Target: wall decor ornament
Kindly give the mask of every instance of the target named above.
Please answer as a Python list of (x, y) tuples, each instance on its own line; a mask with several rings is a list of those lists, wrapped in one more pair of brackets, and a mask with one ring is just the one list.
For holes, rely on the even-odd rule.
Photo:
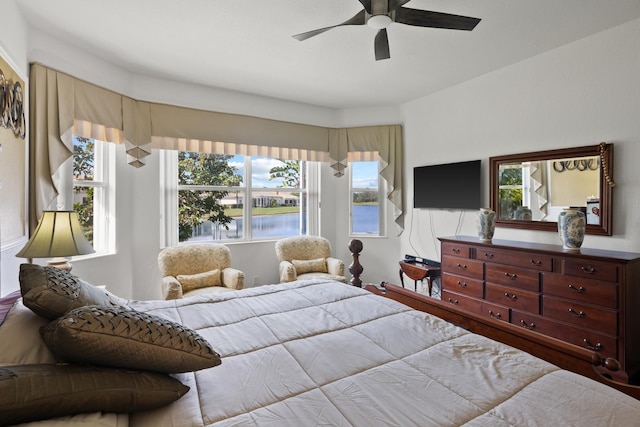
[(478, 220), (477, 224), (478, 228), (478, 236), (480, 240), (485, 241), (491, 241), (494, 235), (496, 223), (496, 212), (490, 209), (486, 208), (480, 208), (478, 215)]
[(584, 212), (582, 210), (575, 208), (566, 208), (559, 214), (558, 221), (558, 230), (562, 244), (563, 249), (572, 250), (580, 250), (584, 240), (586, 225), (586, 220)]
[(13, 82), (10, 78), (6, 78), (2, 70), (0, 68), (0, 125), (4, 128), (9, 128), (14, 132), (15, 136), (21, 139), (25, 138), (26, 127), (24, 105), (24, 94), (22, 84), (18, 81)]

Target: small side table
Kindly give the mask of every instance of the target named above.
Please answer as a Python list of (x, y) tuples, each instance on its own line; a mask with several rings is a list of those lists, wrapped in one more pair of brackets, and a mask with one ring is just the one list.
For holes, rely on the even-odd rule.
[(429, 297), (431, 296), (432, 290), (432, 280), (435, 278), (440, 277), (441, 268), (437, 266), (404, 260), (399, 262), (400, 268), (399, 273), (401, 285), (404, 289), (404, 283), (403, 276), (405, 275), (414, 281), (414, 288), (417, 293), (417, 281), (427, 280)]

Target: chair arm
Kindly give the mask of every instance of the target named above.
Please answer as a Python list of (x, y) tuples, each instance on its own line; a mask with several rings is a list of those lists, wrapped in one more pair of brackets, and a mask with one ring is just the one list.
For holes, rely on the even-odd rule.
[(173, 276), (166, 276), (162, 278), (162, 295), (163, 299), (168, 300), (175, 299), (179, 299), (183, 298), (183, 294), (182, 287), (179, 281)]
[(222, 284), (226, 287), (232, 289), (238, 290), (243, 289), (244, 283), (244, 274), (242, 271), (229, 267), (222, 270)]
[(297, 275), (296, 270), (294, 266), (291, 262), (287, 261), (281, 261), (279, 265), (280, 281), (283, 282), (289, 282), (297, 280)]
[(327, 270), (329, 274), (337, 276), (344, 276), (344, 270), (345, 266), (343, 261), (342, 260), (331, 257), (327, 257), (326, 260), (327, 266)]

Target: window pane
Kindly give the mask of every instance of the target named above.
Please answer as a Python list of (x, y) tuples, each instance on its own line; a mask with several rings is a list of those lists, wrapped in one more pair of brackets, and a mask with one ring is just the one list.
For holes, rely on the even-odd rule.
[(378, 162), (354, 162), (349, 165), (352, 166), (351, 180), (352, 206), (352, 213), (351, 217), (352, 223), (351, 230), (353, 234), (372, 234), (379, 235), (380, 232), (379, 227), (379, 215)]
[[(80, 137), (74, 135), (73, 140), (74, 145), (73, 156), (73, 177), (74, 181), (79, 182), (93, 183), (95, 176), (95, 141), (92, 139)], [(77, 212), (79, 221), (85, 236), (90, 244), (94, 244), (94, 204), (95, 188), (86, 186), (79, 186), (73, 185), (73, 210)]]
[(238, 239), (243, 237), (242, 216), (243, 197), (238, 196), (235, 192), (219, 191), (179, 190), (178, 195), (179, 241), (192, 241)]
[(292, 236), (301, 234), (301, 213), (300, 206), (296, 205), (281, 205), (282, 199), (275, 195), (272, 197), (257, 196), (254, 193), (254, 204), (258, 200), (270, 200), (277, 203), (269, 207), (254, 207), (252, 210), (252, 236), (257, 239), (264, 238)]
[(236, 156), (213, 154), (188, 152), (180, 151), (178, 157), (178, 181), (179, 185), (201, 185), (224, 186), (240, 186), (244, 180), (244, 175), (242, 166), (243, 160), (241, 156)]
[(74, 180), (85, 180), (90, 181), (94, 179), (95, 173), (95, 143), (93, 139), (91, 139), (80, 137), (74, 135), (73, 140), (74, 144), (73, 161), (73, 172)]

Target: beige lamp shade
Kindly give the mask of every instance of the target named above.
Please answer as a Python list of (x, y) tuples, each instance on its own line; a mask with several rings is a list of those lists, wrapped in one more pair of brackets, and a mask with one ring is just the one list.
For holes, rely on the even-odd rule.
[[(76, 213), (75, 211), (44, 211), (42, 216), (33, 235), (21, 251), (16, 254), (17, 257), (28, 258), (50, 258), (89, 254), (95, 252), (92, 246), (85, 238)], [(67, 259), (59, 261), (66, 263)], [(54, 266), (57, 262), (51, 263)]]

